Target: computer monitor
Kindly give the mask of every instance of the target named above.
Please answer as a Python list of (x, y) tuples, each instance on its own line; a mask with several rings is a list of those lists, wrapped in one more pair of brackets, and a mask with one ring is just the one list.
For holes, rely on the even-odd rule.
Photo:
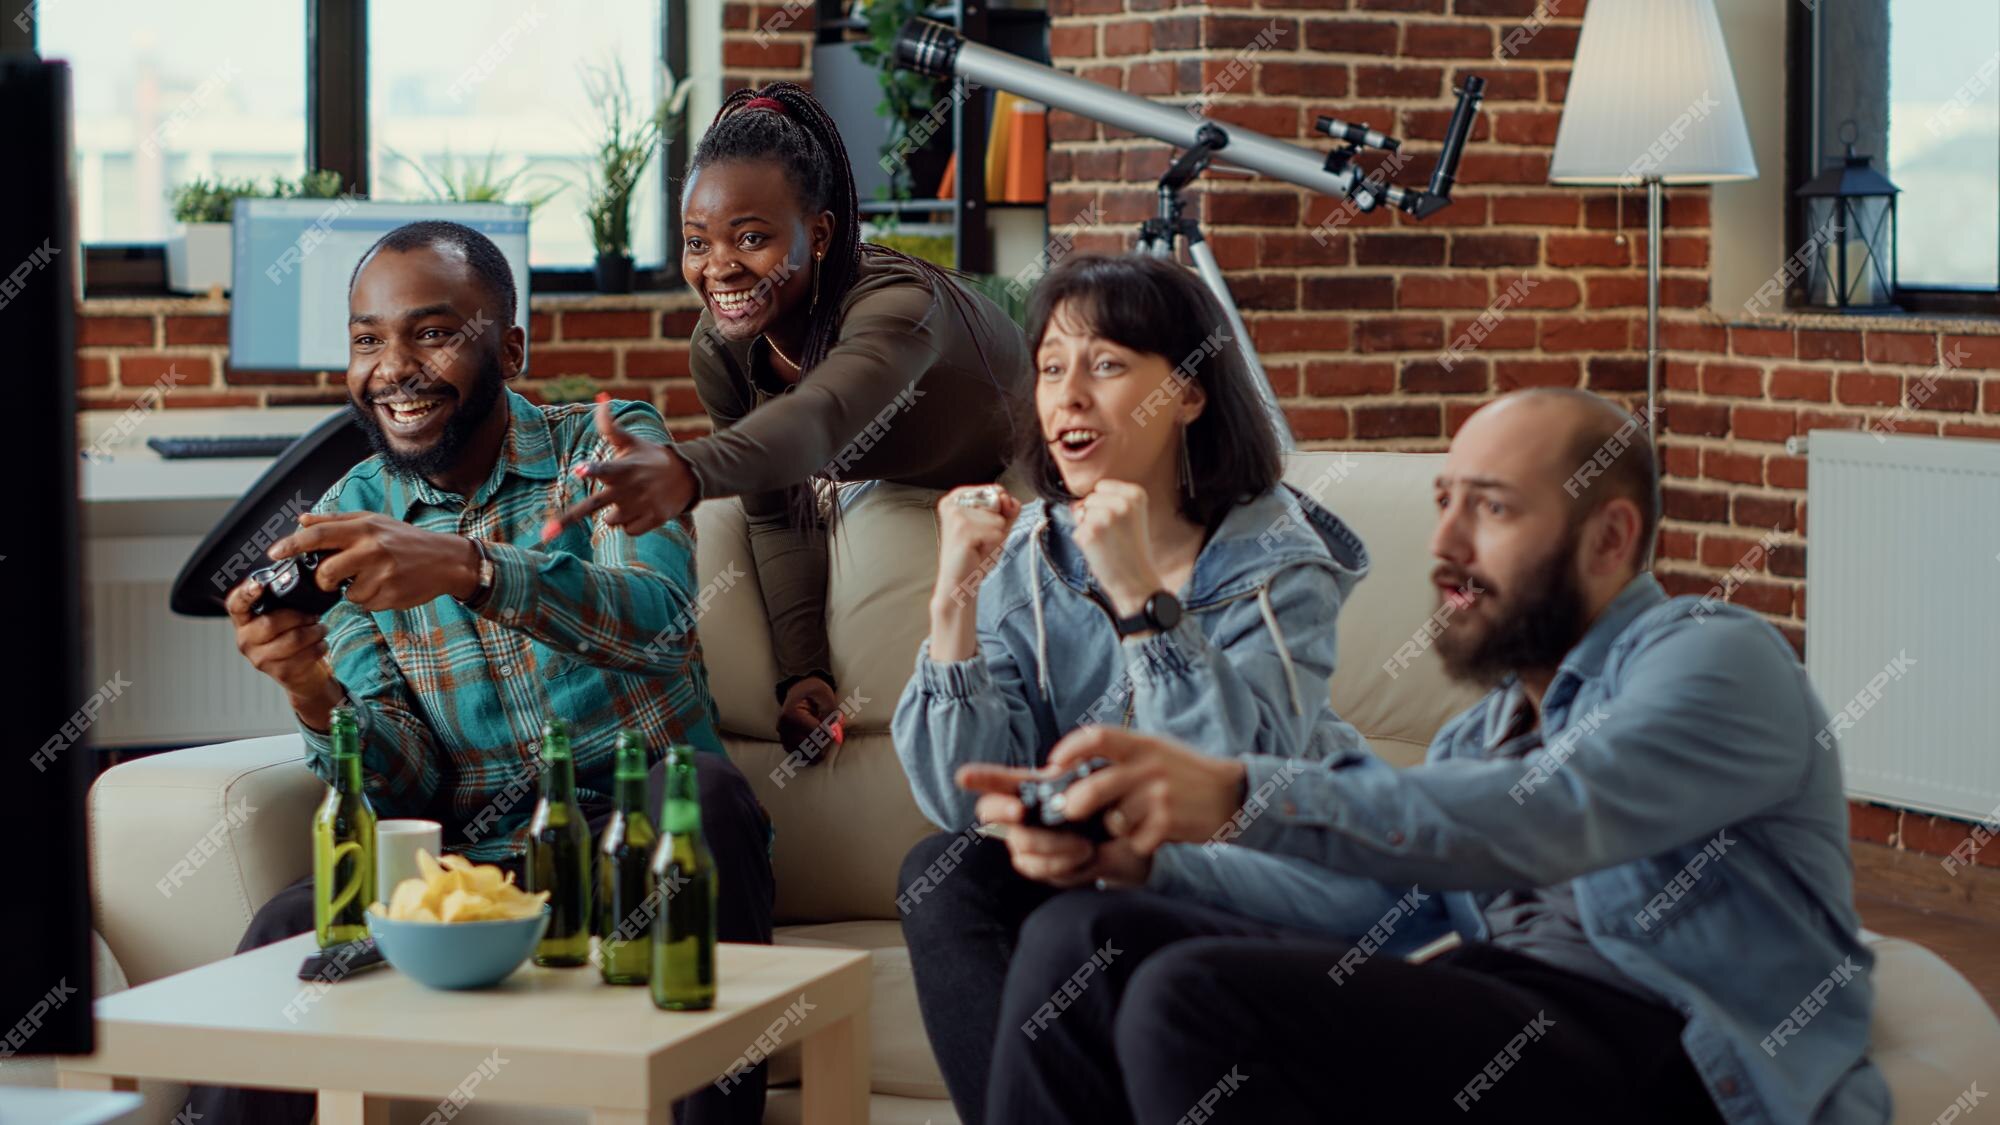
[(342, 371), (348, 366), (347, 293), (351, 272), (369, 247), (389, 230), (419, 220), (451, 220), (479, 231), (493, 240), (511, 265), (518, 296), (516, 322), (525, 329), (529, 318), (529, 208), (522, 204), (375, 202), (344, 197), (333, 199), (246, 199), (235, 202), (233, 214), (233, 285), (231, 294), (230, 365), (245, 370)]

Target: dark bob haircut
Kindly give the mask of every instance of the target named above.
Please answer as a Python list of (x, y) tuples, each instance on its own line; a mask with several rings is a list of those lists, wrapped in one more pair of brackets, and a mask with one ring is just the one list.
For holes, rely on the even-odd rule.
[[(1273, 488), (1282, 478), (1280, 443), (1233, 331), (1216, 299), (1189, 270), (1169, 259), (1135, 256), (1083, 256), (1061, 264), (1040, 280), (1029, 301), (1027, 336), (1031, 357), (1037, 354), (1057, 308), (1064, 308), (1064, 321), (1134, 351), (1160, 356), (1205, 392), (1206, 406), (1186, 432), (1193, 489), (1179, 495), (1179, 511), (1187, 518), (1212, 532), (1232, 508)], [(1033, 388), (1022, 397), (1024, 418), (1018, 426), (1017, 460), (1040, 497), (1049, 502), (1072, 501), (1042, 434)]]

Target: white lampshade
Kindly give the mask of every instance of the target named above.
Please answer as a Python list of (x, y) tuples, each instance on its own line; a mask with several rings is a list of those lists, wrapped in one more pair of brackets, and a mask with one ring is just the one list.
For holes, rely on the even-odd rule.
[(1750, 179), (1757, 175), (1756, 163), (1713, 0), (1592, 0), (1585, 16), (1553, 155), (1550, 181), (1571, 184), (1634, 184), (1655, 176), (1668, 185)]

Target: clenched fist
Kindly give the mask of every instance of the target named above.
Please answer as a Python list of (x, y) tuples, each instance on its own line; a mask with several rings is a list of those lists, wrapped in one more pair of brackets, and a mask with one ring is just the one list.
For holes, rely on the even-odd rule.
[[(940, 546), (938, 574), (931, 604), (931, 659), (949, 661), (968, 659), (977, 651), (975, 631), (977, 591), (987, 575), (995, 568), (1021, 504), (997, 484), (961, 487), (946, 494), (939, 502)], [(970, 504), (967, 500), (991, 500), (990, 506)]]

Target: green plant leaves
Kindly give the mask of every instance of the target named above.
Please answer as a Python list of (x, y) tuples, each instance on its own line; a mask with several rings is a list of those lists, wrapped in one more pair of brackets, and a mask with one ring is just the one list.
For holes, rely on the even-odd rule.
[(253, 178), (238, 179), (197, 177), (178, 186), (170, 194), (172, 217), (182, 223), (227, 222), (231, 221), (233, 201), (240, 198), (336, 198), (341, 194), (342, 182), (339, 173), (327, 170), (308, 171), (296, 180), (274, 176), (266, 188)]

